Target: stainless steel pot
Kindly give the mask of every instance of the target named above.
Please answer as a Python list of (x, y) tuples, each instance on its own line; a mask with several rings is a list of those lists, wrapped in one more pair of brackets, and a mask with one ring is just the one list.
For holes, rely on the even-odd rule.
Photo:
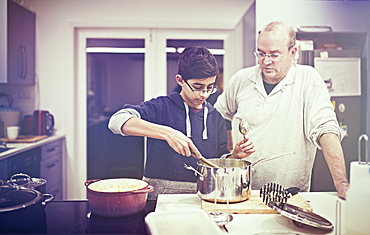
[(198, 177), (197, 180), (197, 193), (200, 198), (204, 200), (214, 202), (216, 197), (217, 202), (241, 202), (249, 199), (251, 195), (251, 188), (253, 168), (257, 164), (290, 154), (294, 154), (294, 152), (290, 152), (271, 156), (273, 157), (264, 158), (252, 164), (251, 162), (239, 159), (207, 159), (220, 167), (219, 168), (209, 166), (200, 161), (197, 164), (197, 170), (193, 169), (189, 166), (184, 166), (188, 169), (193, 170)]
[(0, 231), (7, 233), (46, 233), (46, 215), (44, 209), (46, 203), (54, 199), (53, 195), (49, 194), (42, 194), (36, 190), (16, 185), (8, 182), (0, 181)]
[[(144, 209), (146, 204), (148, 193), (155, 189), (145, 181), (136, 179), (120, 178), (115, 179), (95, 180), (86, 181), (85, 185), (87, 189), (89, 204), (91, 211), (96, 214), (101, 216), (112, 217), (117, 217), (128, 216), (133, 215), (138, 213)], [(110, 189), (128, 185), (133, 184), (137, 186), (133, 190), (123, 191), (114, 191)], [(109, 191), (104, 191), (105, 189), (109, 189)]]
[(26, 188), (33, 189), (37, 190), (42, 193), (46, 193), (46, 186), (47, 180), (46, 180), (42, 178), (32, 178), (28, 175), (23, 173), (19, 173), (12, 175), (9, 181), (7, 182), (14, 185), (21, 186)]

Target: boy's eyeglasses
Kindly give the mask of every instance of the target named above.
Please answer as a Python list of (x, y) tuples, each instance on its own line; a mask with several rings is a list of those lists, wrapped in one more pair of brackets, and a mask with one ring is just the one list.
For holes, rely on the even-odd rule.
[(218, 88), (216, 84), (215, 84), (210, 88), (203, 89), (201, 88), (194, 88), (188, 84), (188, 83), (186, 80), (185, 82), (188, 86), (192, 92), (199, 94), (208, 93), (208, 94), (212, 94), (216, 93), (216, 92)]

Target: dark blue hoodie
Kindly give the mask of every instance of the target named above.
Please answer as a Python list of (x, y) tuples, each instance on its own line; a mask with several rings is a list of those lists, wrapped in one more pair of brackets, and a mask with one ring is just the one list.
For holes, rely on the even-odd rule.
[[(136, 109), (140, 114), (142, 119), (154, 123), (171, 127), (182, 132), (190, 138), (201, 153), (206, 158), (217, 158), (229, 152), (227, 145), (227, 134), (225, 125), (225, 121), (215, 108), (206, 102), (205, 107), (196, 113), (189, 107), (179, 94), (175, 92), (167, 96), (161, 96), (136, 106), (128, 105), (123, 106), (126, 109)], [(156, 139), (148, 138), (147, 147), (147, 158), (144, 176), (150, 178), (154, 178), (181, 181), (196, 182), (196, 177), (193, 171), (188, 170), (183, 167), (184, 162), (196, 168), (196, 164), (198, 160), (193, 157), (185, 157), (177, 153), (170, 147), (166, 141)]]

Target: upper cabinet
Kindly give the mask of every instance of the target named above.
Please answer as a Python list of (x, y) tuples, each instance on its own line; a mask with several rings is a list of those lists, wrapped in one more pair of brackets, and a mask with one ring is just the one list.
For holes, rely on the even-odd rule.
[(24, 84), (31, 85), (35, 84), (35, 14), (15, 3), (9, 0), (7, 2), (7, 78), (4, 83), (13, 84)]

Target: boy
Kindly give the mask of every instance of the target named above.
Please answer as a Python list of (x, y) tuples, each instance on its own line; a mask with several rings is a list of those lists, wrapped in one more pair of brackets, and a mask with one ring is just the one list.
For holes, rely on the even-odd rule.
[[(144, 177), (155, 189), (156, 193), (163, 193), (166, 189), (175, 192), (196, 192), (196, 184), (187, 182), (196, 182), (196, 177), (193, 171), (186, 170), (183, 165), (184, 162), (195, 167), (198, 160), (190, 156), (192, 151), (198, 156), (203, 155), (207, 158), (217, 158), (229, 153), (227, 146), (227, 135), (224, 118), (205, 100), (217, 90), (216, 81), (219, 70), (215, 58), (205, 47), (195, 46), (187, 46), (181, 55), (178, 64), (178, 73), (175, 80), (182, 87), (180, 93), (173, 93), (167, 96), (161, 96), (136, 106), (126, 105), (111, 117), (108, 125), (112, 132), (116, 134), (148, 137), (147, 148), (147, 156)], [(247, 139), (237, 143), (230, 158), (245, 158), (254, 152), (252, 142)], [(180, 159), (180, 155), (189, 157)]]

